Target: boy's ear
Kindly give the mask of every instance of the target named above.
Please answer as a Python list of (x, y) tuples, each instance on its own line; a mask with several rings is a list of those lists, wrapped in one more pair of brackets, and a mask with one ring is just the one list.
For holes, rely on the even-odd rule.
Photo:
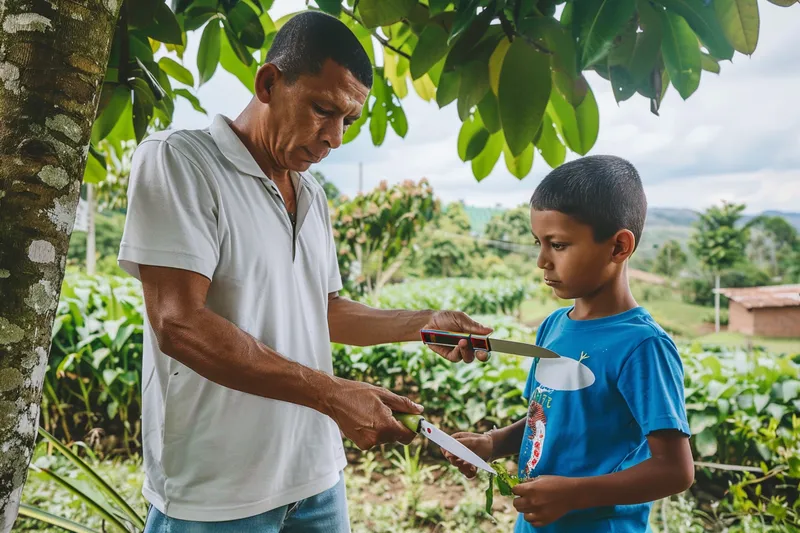
[(626, 229), (624, 229), (617, 232), (612, 239), (613, 245), (614, 246), (611, 258), (614, 263), (621, 263), (628, 259), (632, 254), (636, 245), (635, 237), (631, 231)]

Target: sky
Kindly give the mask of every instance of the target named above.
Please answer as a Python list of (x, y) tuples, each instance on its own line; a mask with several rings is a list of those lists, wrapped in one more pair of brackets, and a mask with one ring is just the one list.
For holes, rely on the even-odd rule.
[[(648, 100), (639, 95), (617, 105), (608, 82), (592, 72), (585, 73), (599, 103), (600, 135), (589, 154), (613, 154), (630, 160), (640, 172), (650, 206), (701, 210), (723, 200), (745, 203), (749, 214), (767, 210), (800, 211), (800, 31), (800, 4), (785, 9), (760, 0), (761, 25), (758, 46), (752, 58), (736, 53), (732, 62), (723, 62), (720, 76), (703, 70), (699, 89), (685, 102), (671, 86), (661, 105), (660, 116), (651, 115)], [(383, 145), (373, 146), (366, 126), (355, 140), (335, 150), (316, 167), (347, 196), (359, 192), (359, 163), (363, 164), (363, 186), (366, 191), (385, 179), (390, 183), (427, 178), (438, 197), (445, 202), (461, 200), (470, 205), (512, 207), (526, 203), (538, 183), (550, 169), (541, 157), (535, 158), (532, 172), (520, 181), (506, 170), (502, 155), (489, 177), (477, 183), (469, 165), (457, 156), (456, 141), (461, 124), (454, 103), (440, 110), (435, 102), (424, 102), (409, 85), (409, 95), (402, 100), (410, 129), (403, 140), (389, 128)], [(172, 128), (205, 128), (217, 113), (234, 119), (252, 97), (239, 80), (220, 67), (211, 80), (199, 88), (197, 93), (209, 116), (196, 112), (181, 98), (176, 106)], [(270, 13), (274, 19), (305, 8), (305, 0), (275, 0)], [(197, 75), (196, 54), (201, 31), (190, 33), (183, 63)], [(568, 159), (579, 157), (568, 153)]]

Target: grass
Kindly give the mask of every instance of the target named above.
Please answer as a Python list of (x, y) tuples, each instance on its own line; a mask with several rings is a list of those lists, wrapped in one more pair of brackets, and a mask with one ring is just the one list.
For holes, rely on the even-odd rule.
[(777, 354), (800, 354), (800, 338), (775, 338), (753, 337), (735, 332), (721, 331), (696, 338), (695, 341), (704, 344), (727, 347), (741, 347), (746, 348), (751, 346), (762, 347), (767, 351)]
[[(725, 347), (762, 347), (768, 351), (780, 354), (791, 354), (800, 353), (800, 338), (777, 338), (751, 337), (739, 333), (723, 331), (713, 334), (714, 308), (683, 302), (679, 291), (664, 287), (652, 286), (634, 281), (631, 285), (634, 296), (639, 303), (649, 311), (660, 325), (678, 341), (687, 342), (696, 341), (705, 345)], [(536, 326), (549, 314), (560, 307), (571, 305), (571, 301), (542, 297), (538, 297), (523, 302), (520, 313), (520, 322), (530, 326)], [(728, 312), (724, 307), (723, 312)]]
[[(468, 480), (448, 464), (429, 455), (429, 449), (417, 454), (417, 445), (412, 444), (407, 455), (401, 447), (393, 447), (399, 454), (390, 453), (391, 447), (386, 447), (386, 454), (379, 449), (351, 453), (351, 462), (347, 467), (345, 476), (352, 533), (471, 533), (477, 531), (488, 533), (506, 533), (512, 531), (517, 517), (512, 498), (495, 493), (491, 517), (484, 512), (486, 484), (483, 479)], [(42, 476), (31, 473), (23, 491), (23, 501), (37, 505), (49, 511), (88, 525), (98, 531), (104, 530), (100, 520), (72, 495)], [(132, 459), (124, 461), (101, 461), (92, 463), (93, 468), (116, 489), (121, 491), (125, 499), (144, 514), (145, 504), (140, 492), (143, 479), (141, 461)], [(687, 502), (682, 509), (671, 505), (668, 518), (671, 531), (676, 531), (675, 525), (691, 523), (693, 505)], [(13, 531), (62, 531), (28, 519), (19, 519)], [(54, 457), (48, 466), (63, 469), (69, 467)], [(661, 512), (652, 514), (653, 525), (657, 526), (664, 516)], [(39, 461), (48, 460), (39, 453)], [(687, 533), (701, 530), (684, 529)]]

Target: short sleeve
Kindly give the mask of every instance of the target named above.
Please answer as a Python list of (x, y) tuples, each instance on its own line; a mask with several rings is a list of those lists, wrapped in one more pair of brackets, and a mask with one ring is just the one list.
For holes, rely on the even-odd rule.
[(638, 346), (623, 364), (618, 381), (618, 388), (644, 434), (647, 435), (654, 431), (672, 429), (690, 435), (685, 406), (684, 379), (683, 365), (675, 344), (666, 336), (648, 338)]
[(138, 147), (132, 161), (127, 194), (128, 208), (118, 258), (119, 266), (139, 280), (139, 265), (163, 266), (193, 271), (212, 279), (219, 258), (218, 219), (218, 194), (200, 167), (177, 148), (164, 140), (147, 140)]
[(333, 232), (332, 224), (329, 210), (327, 200), (323, 198), (324, 210), (327, 227), (328, 239), (329, 243), (328, 250), (328, 269), (327, 292), (328, 294), (340, 291), (343, 287), (342, 280), (338, 263), (338, 256), (336, 244)]

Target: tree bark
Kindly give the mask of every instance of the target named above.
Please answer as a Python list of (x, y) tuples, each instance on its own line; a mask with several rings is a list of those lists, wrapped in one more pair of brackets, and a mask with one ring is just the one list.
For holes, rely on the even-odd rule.
[(35, 440), (43, 380), (48, 359), (51, 332), (62, 284), (69, 240), (72, 231), (89, 142), (121, 0), (0, 0), (0, 533), (9, 532), (15, 520)]

